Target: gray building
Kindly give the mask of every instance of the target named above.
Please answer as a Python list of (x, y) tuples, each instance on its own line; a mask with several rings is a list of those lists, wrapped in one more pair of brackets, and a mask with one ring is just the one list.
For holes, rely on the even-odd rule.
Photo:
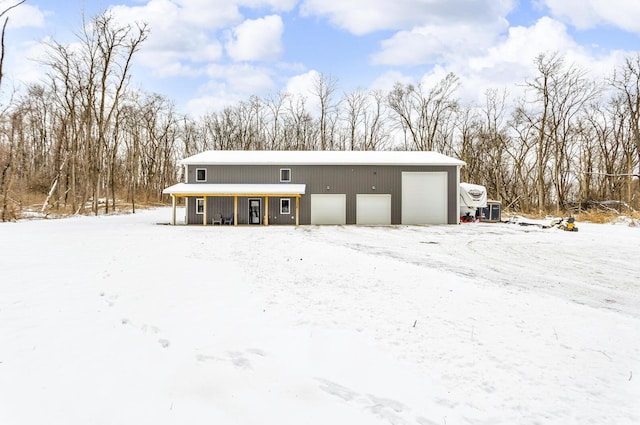
[(464, 162), (435, 152), (401, 151), (207, 151), (180, 161), (185, 168), (185, 182), (166, 188), (163, 192), (173, 198), (173, 215), (172, 224), (176, 223), (176, 198), (186, 198), (185, 224), (216, 224), (220, 223), (265, 225), (282, 224), (350, 224), (373, 225), (404, 224), (459, 224), (459, 174)]

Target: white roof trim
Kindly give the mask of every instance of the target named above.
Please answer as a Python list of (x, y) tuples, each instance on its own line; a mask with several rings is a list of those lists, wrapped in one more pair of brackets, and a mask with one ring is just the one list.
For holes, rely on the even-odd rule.
[(306, 184), (210, 184), (198, 183), (194, 184), (178, 183), (163, 190), (163, 194), (190, 195), (285, 195), (301, 195), (305, 194), (306, 188)]
[(423, 166), (427, 165), (440, 166), (463, 166), (466, 162), (432, 151), (224, 151), (206, 151), (181, 160), (181, 164), (190, 165), (324, 165), (406, 165)]

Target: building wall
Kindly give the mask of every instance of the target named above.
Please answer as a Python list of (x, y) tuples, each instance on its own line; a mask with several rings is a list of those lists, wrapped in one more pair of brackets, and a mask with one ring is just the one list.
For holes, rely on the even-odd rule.
[[(229, 165), (187, 166), (187, 183), (196, 183), (196, 169), (203, 168), (207, 169), (207, 181), (201, 183), (235, 184), (280, 183), (280, 168), (291, 168), (291, 183), (306, 184), (306, 193), (300, 198), (300, 224), (309, 224), (311, 219), (311, 194), (343, 193), (347, 195), (346, 218), (347, 224), (356, 224), (356, 194), (392, 194), (392, 207), (391, 216), (392, 224), (401, 224), (402, 172), (447, 172), (448, 196), (448, 223), (453, 224), (458, 222), (458, 206), (457, 191), (458, 179), (456, 166), (390, 166), (368, 165), (307, 165), (289, 166), (284, 164), (280, 166), (268, 165)], [(269, 198), (269, 224), (295, 224), (295, 198), (291, 198), (291, 215), (280, 215), (280, 197)], [(233, 197), (209, 197), (208, 202), (208, 215), (219, 212), (225, 215), (233, 215)], [(238, 224), (248, 223), (248, 198), (238, 198)], [(195, 200), (189, 200), (188, 219), (189, 224), (202, 223), (202, 215), (195, 215)], [(264, 215), (264, 198), (262, 198), (262, 210)]]

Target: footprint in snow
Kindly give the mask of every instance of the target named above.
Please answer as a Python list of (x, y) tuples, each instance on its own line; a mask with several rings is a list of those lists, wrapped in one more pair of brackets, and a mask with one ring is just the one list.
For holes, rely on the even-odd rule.
[(100, 297), (103, 297), (106, 304), (110, 307), (112, 307), (115, 303), (119, 296), (118, 295), (114, 295), (106, 296), (106, 295), (103, 291), (101, 294), (100, 292)]
[(234, 366), (239, 368), (248, 370), (249, 369), (253, 369), (250, 359), (243, 353), (239, 351), (234, 351), (232, 352), (228, 352), (230, 359)]
[(195, 359), (199, 362), (205, 362), (210, 360), (223, 361), (229, 361), (238, 368), (248, 370), (253, 369), (252, 357), (254, 358), (259, 357), (263, 358), (267, 356), (264, 351), (257, 349), (247, 349), (244, 351), (228, 351), (227, 353), (228, 359), (218, 357), (213, 355), (205, 354), (197, 354)]
[[(160, 329), (154, 325), (144, 324), (141, 326), (137, 326), (132, 323), (128, 318), (124, 318), (120, 320), (122, 325), (127, 325), (139, 330), (145, 335), (149, 333), (156, 335), (160, 333)], [(170, 345), (170, 340), (164, 338), (160, 338), (156, 341), (161, 345), (162, 348), (168, 348)]]
[(334, 382), (325, 379), (317, 378), (315, 380), (321, 383), (320, 389), (326, 392), (331, 395), (338, 397), (345, 401), (351, 401), (357, 398), (360, 395), (352, 390)]

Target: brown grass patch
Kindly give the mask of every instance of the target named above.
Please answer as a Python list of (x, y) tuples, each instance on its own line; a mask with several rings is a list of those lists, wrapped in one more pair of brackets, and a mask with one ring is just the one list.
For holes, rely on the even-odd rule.
[(581, 221), (595, 223), (609, 223), (619, 221), (621, 217), (628, 217), (632, 219), (632, 222), (640, 219), (640, 213), (638, 212), (628, 213), (622, 214), (610, 211), (589, 210), (576, 215), (576, 220)]

